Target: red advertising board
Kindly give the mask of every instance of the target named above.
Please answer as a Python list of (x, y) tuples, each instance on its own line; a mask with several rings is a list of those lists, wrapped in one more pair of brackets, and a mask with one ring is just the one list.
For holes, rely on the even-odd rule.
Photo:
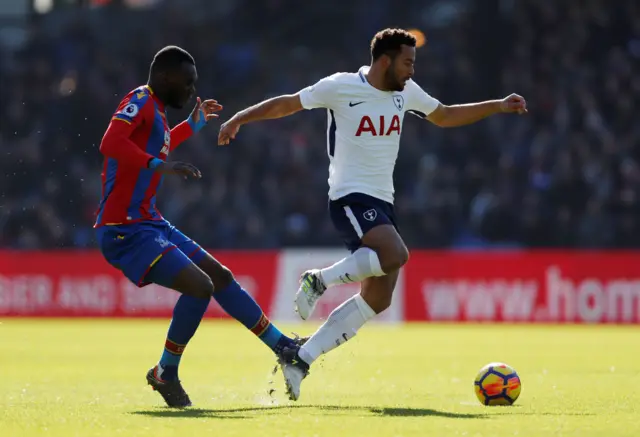
[(413, 254), (405, 269), (405, 320), (455, 321), (597, 323), (640, 323), (640, 253), (594, 252), (421, 252)]
[[(80, 316), (103, 317), (169, 317), (179, 295), (171, 290), (154, 285), (138, 288), (123, 277), (121, 273), (106, 263), (99, 252), (19, 252), (0, 251), (0, 316)], [(233, 271), (238, 281), (258, 302), (268, 312), (273, 299), (276, 266), (278, 254), (274, 252), (226, 252), (218, 255), (218, 259)], [(213, 299), (206, 314), (210, 317), (227, 317)]]
[[(393, 321), (563, 323), (640, 323), (640, 253), (625, 252), (467, 252), (414, 251), (399, 280), (390, 314)], [(170, 317), (178, 294), (154, 285), (138, 288), (105, 262), (98, 252), (0, 252), (0, 316)], [(295, 251), (265, 252), (216, 252), (216, 256), (233, 271), (238, 280), (256, 299), (270, 317), (292, 321), (299, 320), (293, 311), (293, 299), (302, 267), (327, 265), (343, 256), (342, 252)], [(318, 311), (325, 316), (346, 297), (343, 292), (331, 289), (321, 303)], [(206, 316), (213, 317), (227, 317), (213, 300)]]

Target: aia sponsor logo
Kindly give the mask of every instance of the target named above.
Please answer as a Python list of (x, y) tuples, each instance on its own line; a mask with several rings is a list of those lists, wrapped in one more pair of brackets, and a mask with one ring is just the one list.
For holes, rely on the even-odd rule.
[(357, 130), (355, 136), (359, 137), (366, 133), (372, 136), (391, 136), (394, 132), (399, 136), (401, 132), (400, 123), (400, 119), (398, 115), (394, 115), (389, 122), (383, 115), (379, 116), (376, 125), (369, 116), (366, 115), (362, 117)]

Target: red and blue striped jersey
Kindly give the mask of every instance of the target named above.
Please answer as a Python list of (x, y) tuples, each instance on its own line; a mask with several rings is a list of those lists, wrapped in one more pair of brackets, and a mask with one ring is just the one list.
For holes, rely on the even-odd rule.
[(163, 102), (155, 95), (150, 87), (142, 86), (130, 92), (120, 103), (101, 142), (100, 151), (105, 156), (102, 177), (102, 197), (98, 208), (95, 226), (125, 224), (153, 220), (164, 220), (156, 206), (156, 194), (162, 183), (162, 174), (148, 168), (149, 161), (154, 158), (166, 161), (169, 152), (194, 133), (187, 122), (181, 123), (171, 130), (168, 123)]

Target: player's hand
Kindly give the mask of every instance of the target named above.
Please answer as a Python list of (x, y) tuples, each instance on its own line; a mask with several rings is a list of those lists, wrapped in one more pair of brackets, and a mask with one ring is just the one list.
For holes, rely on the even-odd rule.
[(516, 94), (512, 94), (502, 99), (500, 107), (501, 111), (507, 113), (514, 113), (523, 114), (528, 112), (527, 107), (526, 100), (521, 96)]
[(203, 119), (205, 123), (214, 118), (220, 117), (215, 113), (222, 110), (223, 106), (219, 104), (216, 100), (210, 99), (203, 101), (201, 101), (200, 97), (197, 97), (196, 104), (191, 114), (192, 120), (197, 124)]
[(200, 179), (202, 175), (199, 169), (193, 165), (188, 163), (181, 162), (175, 161), (177, 162), (163, 162), (156, 167), (154, 170), (164, 174), (171, 174), (180, 175), (187, 179), (190, 177), (192, 177), (196, 179)]
[(234, 141), (237, 134), (241, 125), (233, 116), (231, 119), (221, 125), (218, 140), (218, 145), (228, 145), (232, 139)]

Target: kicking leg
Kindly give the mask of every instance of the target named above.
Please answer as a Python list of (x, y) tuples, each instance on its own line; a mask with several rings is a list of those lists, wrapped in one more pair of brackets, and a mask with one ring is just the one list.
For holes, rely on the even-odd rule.
[(390, 306), (392, 295), (399, 273), (399, 269), (381, 277), (371, 277), (364, 280), (361, 287), (361, 293), (354, 296), (346, 301), (332, 312), (325, 323), (316, 331), (302, 347), (287, 348), (281, 356), (280, 361), (285, 379), (288, 394), (292, 400), (298, 399), (300, 392), (300, 384), (308, 372), (309, 366), (321, 355), (329, 352), (354, 337), (359, 329), (369, 320)]
[(312, 313), (319, 299), (327, 288), (335, 285), (359, 282), (372, 277), (380, 277), (400, 269), (408, 260), (408, 250), (393, 224), (383, 224), (373, 228), (360, 239), (362, 246), (350, 255), (330, 266), (320, 270), (311, 270), (304, 273), (301, 279), (301, 284), (295, 299), (295, 308), (302, 319), (306, 320)]

